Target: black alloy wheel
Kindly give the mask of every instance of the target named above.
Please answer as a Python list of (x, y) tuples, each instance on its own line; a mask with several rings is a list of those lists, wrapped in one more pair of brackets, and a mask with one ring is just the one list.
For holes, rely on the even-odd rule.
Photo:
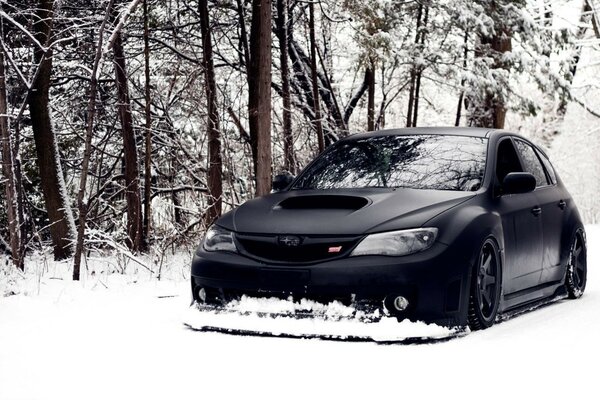
[(587, 251), (584, 231), (580, 227), (577, 231), (574, 237), (570, 248), (569, 257), (569, 261), (567, 267), (565, 284), (569, 299), (576, 299), (582, 296), (586, 286), (587, 276)]
[(501, 265), (498, 253), (498, 248), (493, 239), (488, 238), (483, 244), (479, 253), (472, 280), (468, 316), (468, 324), (471, 330), (476, 330), (485, 329), (493, 325), (496, 319), (500, 300), (502, 277), (502, 272)]

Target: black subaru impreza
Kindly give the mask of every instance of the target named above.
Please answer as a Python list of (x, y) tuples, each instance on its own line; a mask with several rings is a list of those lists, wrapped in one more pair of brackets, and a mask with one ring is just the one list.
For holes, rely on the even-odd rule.
[(474, 128), (413, 128), (381, 131), (353, 135), (339, 141), (324, 151), (295, 178), (276, 177), (273, 194), (251, 200), (222, 216), (209, 229), (193, 260), (191, 269), (193, 298), (199, 302), (222, 302), (243, 294), (258, 296), (294, 296), (330, 300), (380, 302), (388, 312), (402, 318), (482, 329), (491, 326), (499, 314), (556, 296), (581, 297), (586, 285), (586, 245), (584, 228), (575, 204), (543, 151), (523, 137), (505, 131)]

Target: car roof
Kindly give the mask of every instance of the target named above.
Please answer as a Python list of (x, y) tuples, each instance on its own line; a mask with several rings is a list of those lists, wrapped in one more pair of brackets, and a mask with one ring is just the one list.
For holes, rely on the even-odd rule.
[(457, 136), (488, 137), (490, 133), (496, 131), (501, 132), (498, 130), (487, 128), (461, 127), (418, 127), (416, 128), (408, 128), (388, 129), (369, 132), (365, 132), (353, 134), (348, 138), (357, 139), (376, 136), (392, 136), (415, 135), (450, 135)]

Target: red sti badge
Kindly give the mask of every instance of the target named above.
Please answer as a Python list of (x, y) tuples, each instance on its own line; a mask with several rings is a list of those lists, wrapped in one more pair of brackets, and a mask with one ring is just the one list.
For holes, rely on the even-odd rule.
[(338, 253), (342, 250), (342, 246), (333, 246), (328, 248), (328, 253)]

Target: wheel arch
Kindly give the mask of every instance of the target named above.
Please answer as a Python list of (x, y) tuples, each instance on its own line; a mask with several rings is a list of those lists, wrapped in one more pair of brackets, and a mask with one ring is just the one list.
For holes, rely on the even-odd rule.
[(438, 227), (439, 231), (439, 241), (449, 246), (463, 247), (468, 257), (469, 266), (475, 262), (481, 246), (488, 237), (492, 237), (498, 247), (501, 257), (502, 264), (504, 264), (503, 256), (504, 250), (504, 230), (501, 216), (496, 212), (492, 212), (483, 207), (477, 206), (461, 207), (457, 210), (453, 210), (438, 216), (427, 222), (428, 226)]
[[(461, 317), (466, 325), (468, 316), (471, 284), (480, 251), (484, 243), (488, 238), (492, 238), (498, 250), (498, 258), (500, 265), (500, 269), (504, 269), (505, 262), (504, 257), (504, 229), (501, 216), (497, 212), (491, 211), (486, 206), (474, 205), (470, 201), (466, 204), (437, 216), (427, 222), (426, 226), (438, 227), (439, 231), (438, 240), (450, 247), (454, 247), (456, 252), (460, 254), (464, 264), (463, 289), (461, 293)], [(500, 287), (505, 287), (503, 280)], [(505, 276), (502, 270), (502, 281)]]
[(587, 248), (587, 241), (585, 228), (577, 209), (574, 207), (568, 207), (568, 213), (565, 217), (561, 236), (560, 247), (561, 245), (560, 254), (560, 265), (566, 268), (569, 261), (571, 244), (575, 236), (580, 229), (583, 233), (583, 239)]

